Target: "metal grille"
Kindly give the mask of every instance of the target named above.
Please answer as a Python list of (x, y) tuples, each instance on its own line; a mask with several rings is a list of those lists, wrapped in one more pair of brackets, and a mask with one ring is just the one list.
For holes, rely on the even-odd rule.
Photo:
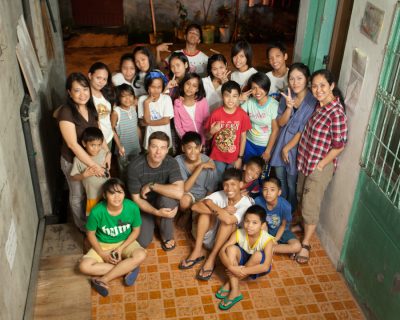
[(400, 16), (399, 12), (400, 5), (398, 4), (393, 22), (391, 35), (386, 50), (382, 71), (380, 75), (379, 84), (375, 97), (370, 122), (367, 131), (367, 137), (362, 157), (361, 164), (368, 174), (394, 205), (396, 208), (400, 208), (400, 27)]

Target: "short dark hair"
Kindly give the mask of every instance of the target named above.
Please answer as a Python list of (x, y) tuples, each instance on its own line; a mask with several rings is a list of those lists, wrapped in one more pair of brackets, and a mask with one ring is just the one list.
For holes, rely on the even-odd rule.
[(120, 99), (123, 92), (127, 92), (134, 96), (135, 98), (135, 94), (132, 86), (128, 84), (124, 83), (116, 87), (117, 102), (119, 106), (120, 104)]
[(198, 81), (198, 90), (196, 94), (195, 95), (195, 100), (198, 101), (199, 101), (206, 97), (206, 94), (201, 77), (196, 73), (192, 73), (188, 72), (190, 73), (186, 73), (183, 79), (181, 80), (179, 84), (179, 88), (180, 96), (184, 97), (184, 86), (187, 81), (196, 78)]
[(245, 164), (246, 165), (254, 164), (258, 166), (261, 170), (264, 168), (265, 162), (263, 158), (259, 156), (254, 156), (250, 158)]
[(192, 142), (196, 144), (198, 146), (202, 144), (202, 141), (201, 136), (199, 133), (192, 131), (188, 131), (190, 132), (186, 132), (182, 137), (182, 139), (181, 141), (182, 145), (185, 145)]
[(249, 68), (252, 67), (253, 51), (251, 46), (250, 43), (245, 40), (239, 40), (232, 46), (231, 51), (231, 59), (233, 63), (233, 61), (234, 56), (235, 56), (241, 51), (243, 50), (243, 52), (246, 58), (246, 63)]
[(244, 214), (243, 219), (243, 220), (245, 219), (247, 215), (252, 214), (259, 216), (261, 223), (266, 222), (266, 212), (264, 208), (262, 206), (258, 205), (253, 205), (249, 207)]
[(266, 179), (263, 184), (264, 185), (268, 182), (275, 184), (280, 190), (281, 188), (281, 184), (280, 180), (274, 177), (270, 177)]
[(213, 55), (209, 57), (207, 64), (207, 73), (210, 78), (213, 79), (214, 77), (212, 74), (212, 66), (214, 62), (220, 61), (224, 63), (226, 66), (227, 62), (227, 61), (223, 54), (214, 54)]
[(275, 48), (280, 50), (283, 54), (287, 53), (287, 50), (285, 44), (279, 41), (274, 42), (270, 43), (267, 46), (266, 53), (267, 61), (269, 57), (269, 54), (270, 50)]
[(170, 139), (168, 135), (164, 132), (160, 131), (156, 131), (151, 134), (148, 139), (148, 144), (150, 144), (152, 140), (157, 139), (157, 140), (166, 141), (168, 143), (168, 147), (170, 143)]
[(125, 186), (124, 182), (118, 178), (110, 178), (103, 184), (101, 188), (103, 196), (108, 192), (113, 193), (114, 193), (118, 190), (116, 190), (116, 186), (120, 186), (124, 191)]
[(250, 76), (247, 83), (251, 88), (251, 84), (254, 83), (258, 85), (260, 87), (268, 94), (269, 90), (270, 90), (271, 82), (269, 78), (265, 73), (261, 72), (257, 72)]
[(229, 80), (222, 85), (221, 90), (221, 94), (223, 95), (225, 91), (229, 92), (230, 94), (232, 91), (233, 90), (237, 90), (240, 95), (241, 91), (240, 86), (236, 81), (230, 80)]
[(102, 132), (99, 128), (95, 127), (87, 127), (83, 132), (81, 138), (81, 140), (85, 143), (98, 140), (104, 141), (104, 136)]
[(233, 180), (242, 181), (242, 171), (239, 169), (233, 168), (229, 168), (227, 169), (226, 169), (222, 176), (222, 182), (225, 182), (229, 180)]
[(202, 29), (200, 25), (195, 23), (192, 23), (188, 25), (185, 30), (185, 37), (191, 29), (195, 29), (199, 31), (200, 37), (200, 39), (201, 43), (203, 39), (202, 34)]

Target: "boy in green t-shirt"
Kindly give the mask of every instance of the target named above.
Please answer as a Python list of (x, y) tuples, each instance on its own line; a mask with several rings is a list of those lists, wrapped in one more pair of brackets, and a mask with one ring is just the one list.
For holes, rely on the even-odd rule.
[(87, 237), (92, 247), (89, 251), (82, 259), (79, 266), (80, 271), (85, 274), (94, 276), (91, 281), (91, 285), (101, 296), (108, 296), (108, 283), (115, 278), (125, 275), (124, 280), (125, 285), (130, 286), (134, 284), (139, 272), (139, 265), (143, 262), (146, 257), (146, 252), (139, 244), (136, 240), (139, 234), (141, 222), (139, 207), (129, 199), (125, 199), (124, 186), (122, 181), (115, 178), (111, 178), (105, 182), (102, 188), (104, 200), (98, 204), (93, 208), (86, 224), (87, 232)]

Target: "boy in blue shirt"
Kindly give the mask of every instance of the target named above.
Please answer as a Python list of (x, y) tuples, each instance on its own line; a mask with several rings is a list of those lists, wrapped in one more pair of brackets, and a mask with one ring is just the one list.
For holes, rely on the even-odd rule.
[(289, 229), (292, 217), (291, 212), (292, 212), (290, 203), (281, 196), (281, 188), (280, 181), (275, 178), (269, 178), (263, 183), (262, 196), (260, 196), (255, 199), (255, 203), (261, 206), (265, 209), (267, 214), (266, 219), (268, 227), (268, 233), (274, 236), (277, 243), (274, 252), (277, 253), (285, 253), (294, 255), (301, 250), (301, 246), (300, 242), (293, 233)]

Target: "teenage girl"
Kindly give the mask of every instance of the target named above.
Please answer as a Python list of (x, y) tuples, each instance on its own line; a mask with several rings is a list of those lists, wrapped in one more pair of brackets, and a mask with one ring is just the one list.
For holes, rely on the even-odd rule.
[(156, 69), (156, 64), (154, 56), (150, 49), (144, 46), (137, 46), (133, 52), (134, 60), (137, 72), (133, 82), (133, 84), (136, 96), (139, 97), (147, 93), (145, 87), (144, 83), (146, 74), (150, 72), (155, 70), (160, 71)]
[(169, 62), (169, 70), (170, 70), (169, 74), (170, 80), (166, 87), (165, 93), (169, 93), (173, 101), (177, 98), (179, 98), (179, 84), (181, 81), (189, 71), (189, 62), (187, 57), (181, 52), (174, 52), (170, 55)]
[(120, 72), (118, 72), (112, 76), (112, 81), (115, 87), (125, 83), (133, 87), (133, 82), (136, 72), (133, 54), (131, 53), (126, 53), (121, 56), (120, 61), (119, 68)]
[(279, 132), (279, 128), (276, 120), (278, 108), (278, 102), (272, 98), (268, 96), (270, 85), (270, 81), (266, 74), (261, 72), (258, 72), (249, 77), (248, 84), (251, 89), (241, 96), (245, 96), (251, 93), (251, 97), (246, 102), (241, 105), (242, 109), (248, 113), (251, 122), (252, 128), (247, 131), (247, 137), (245, 151), (243, 159), (245, 164), (252, 156), (261, 156), (267, 162), (270, 160), (275, 141)]
[(309, 89), (308, 84), (310, 75), (309, 68), (302, 63), (294, 63), (289, 68), (288, 77), (289, 87), (286, 93), (281, 93), (282, 97), (280, 100), (277, 121), (280, 128), (280, 132), (270, 163), (275, 169), (276, 176), (281, 182), (282, 197), (286, 198), (291, 204), (293, 213), (296, 209), (297, 203), (296, 191), (297, 175), (296, 159), (298, 143), (306, 124), (313, 112), (316, 104), (316, 100)]
[(205, 139), (204, 126), (205, 122), (209, 116), (209, 107), (206, 99), (205, 98), (205, 91), (200, 76), (196, 73), (188, 73), (183, 79), (179, 85), (180, 97), (174, 101), (174, 122), (176, 131), (180, 139), (186, 132), (193, 131), (199, 133), (201, 136), (203, 146), (205, 143)]
[(242, 90), (247, 84), (248, 78), (253, 74), (258, 71), (252, 67), (252, 63), (253, 53), (251, 45), (247, 41), (243, 40), (240, 40), (234, 44), (231, 50), (231, 59), (233, 64), (237, 70), (231, 73), (231, 80), (235, 81), (239, 84)]
[(120, 172), (120, 176), (124, 181), (127, 167), (132, 158), (140, 153), (141, 131), (138, 125), (138, 119), (136, 109), (134, 105), (134, 101), (135, 97), (133, 88), (127, 84), (122, 84), (116, 88), (117, 90), (117, 100), (118, 106), (114, 107), (111, 117), (111, 122), (114, 133), (114, 139), (116, 146), (116, 152), (118, 156), (118, 160)]
[(146, 75), (144, 85), (148, 94), (140, 97), (138, 103), (138, 115), (141, 120), (141, 125), (145, 127), (145, 132), (143, 145), (146, 150), (148, 146), (148, 139), (151, 134), (156, 131), (161, 131), (167, 134), (171, 140), (171, 131), (170, 122), (174, 115), (172, 101), (169, 95), (163, 93), (168, 80), (167, 79), (164, 74), (159, 71), (151, 71)]
[(208, 77), (202, 78), (204, 88), (206, 93), (206, 98), (210, 108), (210, 113), (218, 107), (222, 106), (222, 101), (221, 88), (222, 84), (228, 81), (228, 76), (230, 72), (227, 68), (227, 62), (225, 57), (221, 54), (213, 54), (208, 60), (207, 69)]
[(88, 73), (93, 101), (97, 111), (99, 119), (100, 127), (104, 135), (105, 141), (108, 145), (110, 150), (113, 137), (113, 133), (111, 125), (110, 117), (112, 109), (112, 105), (114, 104), (114, 92), (112, 86), (111, 78), (111, 74), (109, 68), (104, 63), (100, 62), (95, 62), (90, 68)]

